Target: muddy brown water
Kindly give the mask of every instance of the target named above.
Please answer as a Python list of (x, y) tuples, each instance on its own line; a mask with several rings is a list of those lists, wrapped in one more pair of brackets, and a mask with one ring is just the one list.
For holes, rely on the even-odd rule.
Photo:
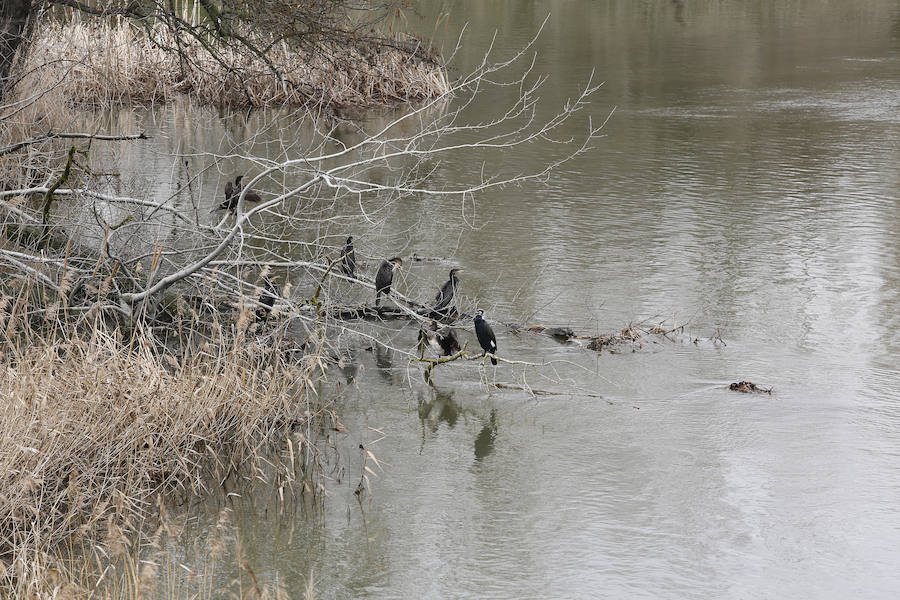
[[(489, 319), (546, 323), (588, 333), (610, 333), (636, 322), (687, 324), (684, 336), (610, 354), (496, 328), (501, 355), (513, 360), (553, 363), (546, 367), (451, 365), (438, 369), (432, 391), (403, 355), (360, 340), (348, 343), (346, 364), (325, 383), (343, 421), (322, 510), (296, 506), (283, 515), (271, 500), (228, 499), (244, 556), (262, 581), (279, 581), (297, 598), (311, 574), (318, 598), (891, 598), (900, 590), (900, 170), (900, 6), (895, 2), (584, 2), (449, 2), (427, 8), (426, 23), (442, 8), (451, 14), (439, 34), (451, 40), (466, 21), (469, 31), (457, 60), (458, 73), (479, 60), (495, 30), (498, 58), (522, 47), (551, 13), (537, 46), (536, 71), (551, 77), (542, 91), (544, 116), (583, 84), (591, 72), (604, 83), (589, 109), (598, 120), (615, 110), (593, 152), (561, 167), (546, 184), (492, 190), (477, 197), (477, 229), (462, 228), (460, 202), (423, 197), (396, 207), (387, 225), (360, 243), (371, 256), (446, 256), (448, 262), (407, 264), (399, 288), (423, 300), (433, 295), (451, 265), (462, 266), (463, 309), (485, 308)], [(237, 137), (247, 121), (212, 118), (202, 128), (181, 122), (176, 111), (161, 111), (154, 125), (170, 135), (141, 164), (158, 164), (161, 177), (172, 178), (168, 149), (217, 149), (224, 131)], [(189, 568), (204, 564), (203, 542), (222, 503), (218, 499), (193, 510), (185, 543), (171, 550)], [(396, 348), (412, 349), (417, 329), (389, 322), (371, 331)], [(465, 178), (481, 166), (465, 155), (448, 158), (435, 173), (440, 182)], [(362, 503), (355, 494), (363, 466), (360, 443), (382, 460)], [(480, 121), (507, 97), (491, 92), (467, 109), (467, 118)], [(483, 378), (560, 392), (550, 396), (485, 388)], [(538, 145), (507, 156), (527, 168), (546, 160), (548, 149)], [(744, 379), (774, 390), (773, 396), (735, 393), (727, 385)], [(231, 555), (215, 566), (215, 582), (231, 582), (237, 563)], [(470, 322), (461, 336), (474, 346)]]

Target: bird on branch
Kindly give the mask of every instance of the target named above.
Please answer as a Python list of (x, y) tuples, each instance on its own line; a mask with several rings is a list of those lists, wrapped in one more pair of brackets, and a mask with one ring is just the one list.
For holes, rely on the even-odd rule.
[(435, 298), (435, 305), (431, 308), (430, 313), (440, 318), (446, 317), (455, 312), (455, 307), (453, 303), (459, 282), (458, 274), (463, 269), (455, 268), (450, 271), (448, 282), (447, 280), (438, 292)]
[[(233, 185), (231, 181), (226, 182), (225, 191), (225, 201), (218, 206), (213, 212), (221, 210), (226, 210), (231, 213), (234, 213), (243, 188), (242, 180), (244, 176), (239, 174), (235, 179)], [(248, 189), (244, 195), (246, 201), (254, 203), (258, 203), (262, 200), (258, 193), (252, 190)]]
[[(478, 309), (474, 318), (474, 326), (477, 338), (480, 345), (484, 351), (483, 357), (488, 353), (496, 354), (497, 350), (496, 338), (492, 329), (488, 323), (483, 319), (484, 310)], [(492, 356), (491, 361), (493, 365), (497, 365), (497, 359)]]
[(272, 281), (268, 277), (264, 277), (264, 289), (261, 291), (259, 301), (260, 306), (256, 309), (256, 316), (257, 322), (261, 322), (266, 323), (271, 313), (272, 308), (279, 293), (278, 289)]
[(342, 257), (341, 270), (347, 277), (355, 277), (355, 271), (356, 263), (355, 252), (353, 244), (353, 236), (348, 236), (347, 240), (342, 252)]
[(400, 257), (395, 257), (382, 262), (376, 274), (375, 281), (376, 296), (375, 303), (377, 309), (380, 303), (381, 294), (390, 295), (390, 290), (393, 279), (394, 272), (403, 262)]
[(454, 354), (460, 350), (460, 345), (453, 329), (449, 327), (442, 331), (438, 329), (438, 325), (435, 321), (431, 321), (430, 330), (420, 329), (419, 334), (419, 340), (420, 348), (424, 350), (424, 345), (427, 344), (438, 356), (449, 356)]

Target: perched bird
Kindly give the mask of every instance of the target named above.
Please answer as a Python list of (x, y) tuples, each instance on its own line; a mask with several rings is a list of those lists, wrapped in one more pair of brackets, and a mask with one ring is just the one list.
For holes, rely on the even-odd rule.
[[(220, 210), (227, 210), (233, 213), (237, 207), (237, 204), (243, 190), (243, 186), (241, 182), (243, 175), (238, 175), (235, 179), (233, 185), (230, 181), (226, 183), (225, 190), (225, 201), (216, 208), (213, 212)], [(249, 202), (257, 203), (261, 201), (259, 194), (252, 190), (248, 189), (243, 197)]]
[(229, 212), (233, 212), (237, 203), (238, 196), (235, 192), (235, 187), (231, 181), (227, 181), (225, 187), (225, 201), (216, 207), (212, 212), (216, 212), (220, 210), (228, 210)]
[(379, 306), (381, 293), (389, 296), (394, 272), (403, 262), (400, 257), (394, 257), (381, 263), (376, 275), (375, 280), (376, 297), (375, 304), (376, 308)]
[(441, 316), (447, 316), (451, 311), (456, 291), (458, 287), (459, 279), (457, 274), (463, 270), (455, 268), (450, 271), (448, 282), (447, 280), (438, 292), (435, 298), (436, 304), (432, 307), (431, 312), (436, 313)]
[[(250, 189), (248, 189), (244, 195), (245, 199), (250, 202), (257, 203), (262, 200), (258, 193)], [(235, 196), (239, 197), (243, 189), (243, 186), (241, 182), (244, 176), (239, 174), (235, 179), (234, 184), (235, 188), (234, 190)]]
[(460, 351), (460, 345), (452, 328), (448, 328), (444, 331), (440, 331), (436, 322), (432, 321), (429, 330), (420, 329), (419, 336), (420, 344), (424, 346), (425, 342), (429, 346), (440, 356), (449, 356)]
[(234, 204), (236, 204), (236, 200), (234, 192), (234, 186), (231, 180), (226, 182), (225, 189), (225, 202), (216, 209), (219, 210), (226, 208), (229, 210), (233, 210)]
[(265, 323), (269, 317), (279, 291), (273, 282), (268, 277), (264, 277), (264, 288), (260, 295), (259, 302), (260, 306), (257, 308), (256, 313), (257, 322), (261, 321)]
[[(462, 349), (461, 348), (453, 328), (447, 328), (445, 332), (437, 331), (435, 333), (438, 342), (445, 356), (449, 356), (458, 352)], [(435, 330), (437, 327), (437, 323), (432, 322), (432, 326)]]
[(352, 242), (353, 240), (352, 236), (348, 236), (346, 243), (342, 252), (342, 258), (341, 271), (346, 275), (354, 278), (356, 265), (355, 252)]
[[(478, 309), (474, 318), (474, 326), (478, 342), (485, 352), (483, 356), (489, 352), (496, 355), (497, 349), (496, 339), (492, 329), (488, 323), (483, 319), (484, 310)], [(491, 361), (493, 365), (497, 365), (497, 359), (492, 356)]]

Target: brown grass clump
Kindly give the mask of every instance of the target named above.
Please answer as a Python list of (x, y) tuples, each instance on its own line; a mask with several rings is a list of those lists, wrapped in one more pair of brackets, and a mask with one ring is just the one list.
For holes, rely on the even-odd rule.
[[(13, 593), (18, 597), (45, 597), (67, 580), (59, 551), (64, 544), (103, 545), (103, 535), (113, 541), (124, 537), (108, 533), (134, 531), (156, 511), (156, 496), (203, 494), (210, 483), (261, 461), (265, 450), (282, 441), (288, 427), (312, 423), (318, 410), (311, 402), (314, 375), (321, 365), (317, 352), (286, 361), (275, 348), (239, 336), (231, 341), (204, 342), (179, 358), (144, 331), (126, 341), (118, 332), (107, 332), (101, 324), (80, 333), (55, 329), (35, 333), (28, 329), (13, 332), (15, 319), (3, 313), (0, 367), (0, 594)], [(300, 457), (309, 451), (304, 439), (294, 452)], [(117, 553), (107, 545), (104, 555)]]
[[(26, 66), (32, 77), (47, 81), (58, 81), (69, 102), (77, 105), (100, 107), (124, 104), (141, 105), (168, 101), (183, 94), (202, 104), (238, 107), (285, 105), (369, 106), (431, 98), (447, 92), (450, 87), (444, 69), (433, 61), (421, 58), (418, 53), (387, 47), (345, 46), (324, 42), (313, 50), (296, 50), (281, 42), (271, 45), (263, 58), (241, 47), (216, 47), (216, 58), (195, 39), (184, 35), (176, 40), (167, 29), (160, 27), (149, 33), (126, 25), (114, 26), (107, 21), (89, 22), (75, 20), (65, 23), (47, 23), (33, 44)], [(183, 53), (183, 60), (174, 52), (170, 48), (179, 48)], [(283, 76), (277, 76), (272, 66)]]

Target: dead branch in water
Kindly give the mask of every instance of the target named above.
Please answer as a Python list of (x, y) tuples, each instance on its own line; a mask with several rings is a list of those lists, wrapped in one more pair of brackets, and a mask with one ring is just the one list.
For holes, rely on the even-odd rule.
[(513, 333), (537, 333), (549, 336), (561, 342), (576, 342), (584, 345), (588, 348), (599, 352), (605, 349), (610, 352), (615, 353), (618, 347), (627, 344), (634, 350), (640, 348), (650, 337), (672, 339), (670, 336), (683, 334), (686, 324), (666, 328), (661, 324), (651, 326), (629, 325), (618, 332), (607, 334), (578, 334), (569, 327), (550, 327), (543, 325), (534, 325), (524, 326), (511, 324), (508, 329)]
[[(498, 389), (515, 390), (525, 391), (534, 396), (540, 395), (553, 396), (564, 396), (575, 395), (582, 397), (605, 399), (604, 395), (587, 393), (582, 391), (575, 392), (571, 391), (566, 392), (541, 389), (519, 384), (512, 384), (500, 382), (493, 382), (488, 384), (490, 387), (494, 387)], [(608, 401), (610, 405), (613, 403)]]
[(24, 140), (4, 148), (0, 148), (0, 156), (16, 151), (28, 146), (53, 139), (82, 139), (108, 141), (141, 140), (149, 139), (143, 132), (138, 134), (110, 136), (111, 135), (97, 135), (85, 133), (55, 133), (51, 132), (28, 140)]

